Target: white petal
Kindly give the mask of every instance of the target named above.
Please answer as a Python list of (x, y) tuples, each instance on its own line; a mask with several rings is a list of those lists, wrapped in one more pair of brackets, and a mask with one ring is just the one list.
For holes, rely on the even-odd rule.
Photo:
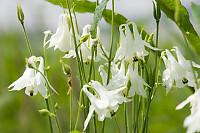
[(84, 123), (84, 129), (83, 132), (85, 130), (93, 114), (94, 108), (91, 104), (88, 115)]
[(176, 110), (182, 109), (184, 106), (190, 102), (191, 102), (192, 98), (193, 100), (194, 94), (190, 96), (186, 99), (186, 100), (179, 104), (176, 108)]

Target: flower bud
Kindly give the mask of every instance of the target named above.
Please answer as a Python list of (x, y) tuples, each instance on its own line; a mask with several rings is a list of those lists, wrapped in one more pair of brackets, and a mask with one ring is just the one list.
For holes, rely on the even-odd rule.
[(87, 35), (81, 36), (80, 41), (82, 43), (87, 41), (90, 36), (90, 34), (85, 34)]
[(51, 115), (49, 111), (50, 110), (45, 109), (41, 109), (40, 111), (39, 109), (39, 113), (44, 116), (50, 116)]
[(63, 71), (65, 75), (70, 75), (71, 74), (71, 70), (70, 66), (64, 63), (62, 59), (60, 59), (60, 62), (62, 66)]
[(17, 15), (20, 22), (23, 23), (24, 19), (24, 14), (21, 7), (21, 3), (19, 2), (17, 2)]

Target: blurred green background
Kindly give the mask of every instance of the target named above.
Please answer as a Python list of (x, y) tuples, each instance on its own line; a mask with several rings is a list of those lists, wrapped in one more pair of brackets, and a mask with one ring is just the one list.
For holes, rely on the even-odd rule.
[[(23, 90), (9, 92), (7, 87), (21, 76), (25, 69), (25, 58), (29, 58), (29, 55), (24, 36), (20, 25), (17, 25), (17, 28), (6, 30), (0, 33), (0, 76), (0, 133), (45, 133), (49, 132), (48, 117), (41, 116), (37, 111), (47, 107), (42, 96), (39, 94), (33, 97), (26, 96)], [(190, 95), (192, 94), (188, 88), (172, 89), (167, 96), (164, 88), (160, 86), (157, 91), (155, 98), (152, 102), (150, 112), (149, 129), (149, 133), (181, 133), (187, 131), (183, 126), (183, 122), (186, 116), (190, 115), (189, 107), (188, 105), (180, 111), (175, 110), (176, 106)], [(48, 78), (51, 84), (57, 91), (60, 95), (53, 95), (54, 99), (58, 104), (60, 108), (58, 111), (58, 118), (64, 133), (69, 132), (69, 97), (67, 94), (68, 89), (67, 82), (67, 77), (63, 74), (59, 60), (63, 53), (58, 50), (55, 51), (51, 48), (47, 50), (48, 65), (50, 65), (50, 70), (48, 74)], [(179, 47), (186, 58), (186, 51), (183, 39), (180, 33), (174, 24), (174, 23), (167, 19), (163, 13), (162, 18), (160, 31), (161, 33), (159, 46), (163, 49), (167, 48), (171, 49), (175, 45)], [(43, 38), (44, 36), (43, 32), (46, 27), (40, 27), (35, 30), (28, 29), (28, 34), (34, 55), (39, 56), (43, 56)], [(74, 116), (74, 125), (76, 120), (80, 88), (77, 71), (76, 60), (72, 59), (64, 59), (64, 61), (70, 65), (72, 69), (73, 85), (73, 90), (74, 96), (73, 100)], [(155, 29), (155, 24), (152, 20), (152, 16), (146, 16), (146, 19), (135, 19), (136, 23), (145, 29), (151, 31)], [(103, 20), (100, 29), (101, 27), (102, 38), (104, 45), (109, 44), (110, 30), (110, 25), (106, 24)], [(107, 119), (106, 122), (105, 133), (112, 133), (117, 132), (117, 130), (114, 119)], [(124, 126), (124, 119), (123, 106), (122, 104), (116, 114), (118, 119), (121, 131), (125, 131)], [(83, 120), (82, 118), (79, 122), (78, 130), (82, 131), (83, 127)], [(198, 56), (194, 54), (193, 59), (196, 63), (200, 62)], [(100, 130), (101, 126), (101, 122), (98, 122), (98, 129)], [(55, 133), (57, 132), (54, 120), (53, 121)], [(129, 111), (131, 114), (131, 103), (129, 103)], [(118, 37), (118, 32), (116, 28), (116, 38)], [(129, 20), (134, 20), (134, 16), (132, 16)], [(117, 46), (117, 42), (115, 42), (115, 50)], [(104, 41), (103, 37), (107, 38)], [(84, 116), (81, 113), (81, 118)], [(82, 15), (88, 15), (87, 13)], [(92, 127), (90, 131), (93, 131)], [(17, 19), (16, 15), (15, 19)]]

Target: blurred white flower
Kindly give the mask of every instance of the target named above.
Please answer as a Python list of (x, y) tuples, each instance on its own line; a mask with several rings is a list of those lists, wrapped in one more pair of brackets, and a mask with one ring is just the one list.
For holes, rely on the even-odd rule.
[[(165, 85), (167, 89), (167, 94), (174, 83), (175, 80), (176, 84), (176, 87), (181, 88), (185, 86), (186, 84), (189, 86), (194, 87), (196, 86), (195, 81), (194, 74), (193, 76), (192, 68), (190, 64), (190, 61), (185, 59), (182, 55), (177, 47), (171, 51), (175, 51), (178, 59), (178, 62), (175, 58), (171, 53), (170, 51), (166, 49), (166, 50), (161, 53), (163, 61), (164, 61), (166, 68), (163, 73), (163, 85)], [(200, 68), (200, 65), (197, 64), (193, 62), (193, 66), (196, 67)], [(163, 57), (164, 53), (166, 53), (167, 57), (167, 59), (164, 55)], [(197, 72), (195, 72), (195, 75), (198, 76)]]
[[(156, 50), (161, 50), (156, 48), (155, 48), (151, 46), (151, 45), (143, 40), (142, 39), (138, 32), (137, 25), (133, 22), (128, 22), (130, 23), (128, 24), (124, 24), (120, 25), (119, 29), (120, 33), (120, 38), (121, 36), (120, 42), (120, 46), (117, 51), (116, 54), (114, 61), (120, 60), (124, 58), (129, 61), (135, 59), (133, 58), (137, 58), (144, 59), (144, 56), (146, 56), (150, 53), (149, 52), (145, 50), (145, 46), (151, 49)], [(130, 24), (134, 25), (133, 26), (133, 35), (131, 32), (129, 28), (129, 24)], [(133, 37), (134, 34), (134, 39)]]
[[(83, 62), (90, 61), (92, 57), (92, 46), (96, 46), (96, 50), (95, 54), (97, 55), (94, 55), (94, 61), (98, 62), (100, 59), (100, 58), (103, 54), (102, 55), (102, 50), (101, 50), (99, 42), (100, 36), (100, 30), (98, 26), (97, 29), (96, 37), (97, 38), (93, 39), (91, 37), (90, 31), (91, 25), (87, 25), (83, 28), (83, 32), (80, 38), (81, 48), (82, 55), (83, 61)], [(104, 52), (105, 50), (103, 46)]]
[[(117, 93), (125, 89), (125, 87), (117, 88), (115, 90), (109, 91), (97, 81), (92, 81), (88, 84), (90, 85), (84, 85), (83, 88), (84, 93), (87, 95), (91, 103), (88, 116), (87, 117), (84, 123), (84, 130), (85, 130), (91, 118), (94, 111), (98, 114), (98, 119), (99, 121), (103, 121), (105, 118), (106, 117), (110, 117), (115, 114), (115, 113), (118, 109), (119, 105), (117, 105), (127, 101), (127, 99)], [(95, 93), (95, 95), (88, 91), (88, 88), (93, 89)]]
[[(67, 54), (66, 58), (67, 57), (69, 58), (73, 56), (74, 57), (76, 56), (75, 51), (74, 52), (75, 48), (73, 43), (72, 30), (70, 29), (69, 22), (70, 24), (69, 17), (67, 14), (60, 14), (59, 18), (58, 22), (59, 21), (57, 30), (55, 34), (53, 34), (48, 42), (50, 42), (49, 45), (49, 47), (53, 47), (54, 45), (54, 50), (58, 49), (57, 48), (61, 50), (62, 52), (66, 52)], [(46, 42), (45, 46), (47, 44)]]
[[(44, 74), (44, 62), (42, 57), (38, 57), (32, 56), (28, 59), (28, 63), (26, 66), (26, 69), (22, 76), (17, 80), (11, 84), (8, 88), (14, 87), (9, 91), (19, 90), (18, 91), (24, 88), (26, 88), (25, 93), (29, 96), (33, 96), (37, 94), (38, 92), (39, 91), (41, 95), (45, 98), (47, 98), (47, 88), (45, 86), (45, 80), (43, 76), (40, 73)], [(31, 64), (34, 67), (38, 69), (41, 73), (38, 72), (37, 71), (33, 69), (28, 67), (28, 64)], [(38, 68), (36, 65), (37, 62), (40, 62)], [(49, 87), (52, 89), (56, 92), (51, 86)]]
[(176, 107), (176, 110), (182, 109), (186, 104), (190, 103), (191, 109), (191, 114), (187, 117), (185, 118), (184, 122), (184, 126), (187, 127), (187, 133), (191, 133), (200, 132), (200, 89), (199, 89), (197, 90), (196, 90), (194, 94), (190, 96), (184, 101)]

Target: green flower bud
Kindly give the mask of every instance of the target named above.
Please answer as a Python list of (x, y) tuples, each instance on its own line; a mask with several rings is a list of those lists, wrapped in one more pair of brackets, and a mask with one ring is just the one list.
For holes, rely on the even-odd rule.
[(65, 75), (70, 75), (71, 74), (71, 70), (70, 66), (64, 63), (62, 59), (60, 59), (60, 62), (62, 66), (63, 71)]
[(19, 2), (17, 2), (17, 15), (20, 22), (23, 23), (24, 19), (24, 14), (21, 7), (21, 3)]
[(56, 103), (54, 107), (55, 107), (56, 110), (60, 109), (59, 108), (58, 103)]
[(87, 35), (81, 36), (80, 41), (82, 43), (87, 41), (90, 36), (90, 34), (85, 34)]
[(44, 116), (50, 116), (52, 114), (48, 111), (50, 110), (45, 109), (41, 109), (40, 111), (39, 109), (39, 113)]

